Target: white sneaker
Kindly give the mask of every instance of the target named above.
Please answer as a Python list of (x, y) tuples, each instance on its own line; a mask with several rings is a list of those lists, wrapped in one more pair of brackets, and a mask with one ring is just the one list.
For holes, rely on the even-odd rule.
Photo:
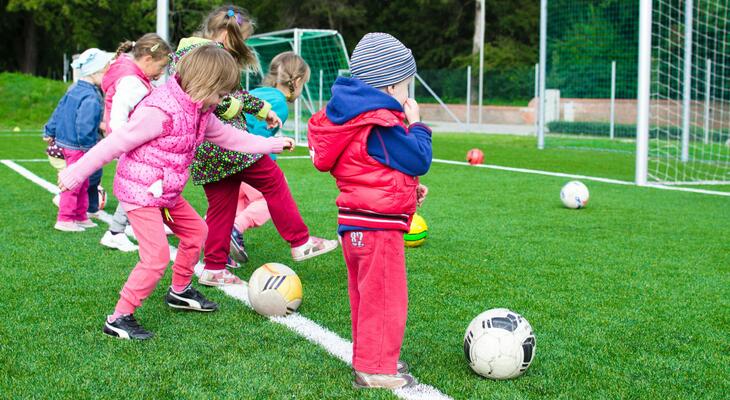
[(353, 386), (356, 388), (373, 388), (396, 389), (410, 387), (414, 385), (415, 381), (414, 377), (406, 373), (398, 373), (394, 375), (380, 374), (370, 374), (358, 371), (354, 371), (354, 377)]
[(124, 233), (113, 234), (111, 231), (107, 231), (101, 239), (100, 242), (102, 245), (113, 249), (117, 249), (123, 252), (132, 252), (138, 250), (138, 246), (133, 244)]
[(67, 232), (82, 232), (86, 230), (72, 221), (57, 221), (54, 227), (57, 230)]
[(136, 240), (137, 240), (136, 236), (133, 229), (131, 225), (127, 225), (124, 233), (128, 236)]
[(79, 227), (84, 228), (94, 228), (99, 226), (88, 218), (86, 220), (82, 221), (75, 221), (75, 222)]
[(304, 244), (300, 246), (292, 248), (291, 252), (293, 260), (297, 262), (318, 256), (329, 252), (337, 248), (338, 244), (338, 240), (328, 240), (321, 238), (310, 236), (309, 240)]
[(60, 194), (56, 194), (53, 198), (52, 200), (53, 204), (57, 207), (60, 207)]

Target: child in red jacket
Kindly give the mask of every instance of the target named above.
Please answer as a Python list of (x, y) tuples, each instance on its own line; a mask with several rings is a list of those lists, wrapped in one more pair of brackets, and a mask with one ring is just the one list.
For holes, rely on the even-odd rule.
[(385, 33), (369, 33), (363, 37), (354, 50), (351, 59), (352, 78), (338, 78), (332, 88), (332, 98), (325, 109), (317, 113), (310, 119), (308, 136), (311, 156), (315, 167), (322, 171), (328, 171), (335, 177), (340, 193), (336, 201), (338, 208), (338, 232), (341, 236), (345, 261), (348, 269), (348, 285), (352, 321), (354, 384), (360, 387), (393, 389), (413, 385), (414, 379), (407, 372), (407, 365), (399, 360), (407, 316), (408, 300), (403, 235), (408, 229), (412, 216), (425, 197), (427, 190), (417, 179), (428, 171), (432, 157), (430, 128), (421, 123), (418, 104), (408, 97), (408, 86), (416, 72), (416, 64), (411, 51), (395, 38)]

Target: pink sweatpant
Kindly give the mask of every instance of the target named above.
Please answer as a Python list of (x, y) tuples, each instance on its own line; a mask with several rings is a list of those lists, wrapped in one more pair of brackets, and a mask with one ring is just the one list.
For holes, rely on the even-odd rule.
[(183, 287), (190, 283), (194, 272), (194, 267), (199, 261), (201, 249), (206, 238), (207, 232), (207, 225), (185, 199), (181, 196), (175, 206), (168, 208), (172, 220), (167, 220), (164, 214), (164, 209), (153, 207), (144, 207), (135, 209), (128, 212), (128, 217), (138, 241), (140, 260), (132, 271), (120, 293), (120, 298), (116, 306), (115, 311), (120, 314), (132, 314), (153, 291), (164, 274), (170, 260), (170, 253), (168, 241), (164, 229), (165, 223), (180, 240), (176, 256), (173, 266), (172, 285)]
[(348, 270), (348, 290), (350, 299), (353, 346), (353, 368), (357, 371), (374, 374), (395, 374), (405, 331), (408, 308), (408, 301), (403, 232), (392, 230), (345, 232), (342, 238), (343, 253)]
[[(60, 200), (57, 221), (63, 222), (76, 221), (84, 221), (88, 219), (86, 212), (88, 207), (88, 197), (87, 193), (89, 185), (89, 181), (87, 178), (83, 183), (73, 190), (64, 191), (60, 193)], [(67, 167), (77, 162), (86, 152), (79, 150), (73, 150), (61, 148), (66, 161)]]
[(245, 183), (242, 183), (239, 193), (238, 203), (234, 225), (240, 232), (244, 232), (248, 229), (260, 226), (267, 222), (271, 218), (266, 201), (262, 193)]

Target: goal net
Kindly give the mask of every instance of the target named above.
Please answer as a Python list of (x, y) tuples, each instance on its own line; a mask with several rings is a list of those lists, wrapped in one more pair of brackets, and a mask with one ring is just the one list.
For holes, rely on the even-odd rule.
[(663, 184), (686, 185), (730, 184), (730, 31), (728, 27), (730, 0), (654, 0), (651, 27), (651, 58), (648, 143), (646, 165), (646, 181)]
[(311, 71), (311, 76), (300, 97), (292, 106), (290, 110), (290, 116), (283, 130), (285, 134), (294, 137), (298, 143), (306, 142), (306, 126), (310, 116), (324, 106), (331, 96), (330, 88), (338, 76), (349, 70), (349, 58), (341, 35), (334, 30), (296, 29), (266, 33), (252, 36), (246, 43), (257, 52), (262, 70), (262, 75), (254, 74), (247, 74), (245, 78), (249, 90), (253, 89), (261, 83), (263, 75), (267, 74), (269, 64), (274, 57), (282, 52), (293, 51), (303, 57), (310, 67)]

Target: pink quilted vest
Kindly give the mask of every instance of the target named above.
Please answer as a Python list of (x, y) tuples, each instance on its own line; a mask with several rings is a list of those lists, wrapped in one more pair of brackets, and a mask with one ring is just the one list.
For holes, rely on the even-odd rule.
[(117, 59), (110, 67), (103, 77), (101, 87), (105, 95), (105, 104), (103, 120), (106, 127), (107, 135), (111, 133), (111, 128), (109, 125), (110, 114), (112, 105), (112, 100), (116, 92), (116, 86), (120, 79), (127, 76), (136, 76), (145, 86), (149, 93), (152, 89), (150, 80), (134, 62), (133, 58), (126, 54), (122, 54)]
[[(172, 77), (162, 86), (154, 89), (151, 94), (140, 103), (138, 107), (156, 107), (168, 115), (168, 121), (164, 124), (162, 134), (152, 140), (121, 156), (118, 163), (114, 185), (114, 194), (121, 201), (142, 206), (163, 207), (171, 207), (176, 203), (189, 177), (189, 167), (193, 159), (196, 147), (203, 142), (208, 118), (212, 111), (202, 112), (200, 103), (194, 102), (180, 87), (176, 77)], [(155, 198), (149, 189), (157, 180), (162, 180), (162, 195)]]

